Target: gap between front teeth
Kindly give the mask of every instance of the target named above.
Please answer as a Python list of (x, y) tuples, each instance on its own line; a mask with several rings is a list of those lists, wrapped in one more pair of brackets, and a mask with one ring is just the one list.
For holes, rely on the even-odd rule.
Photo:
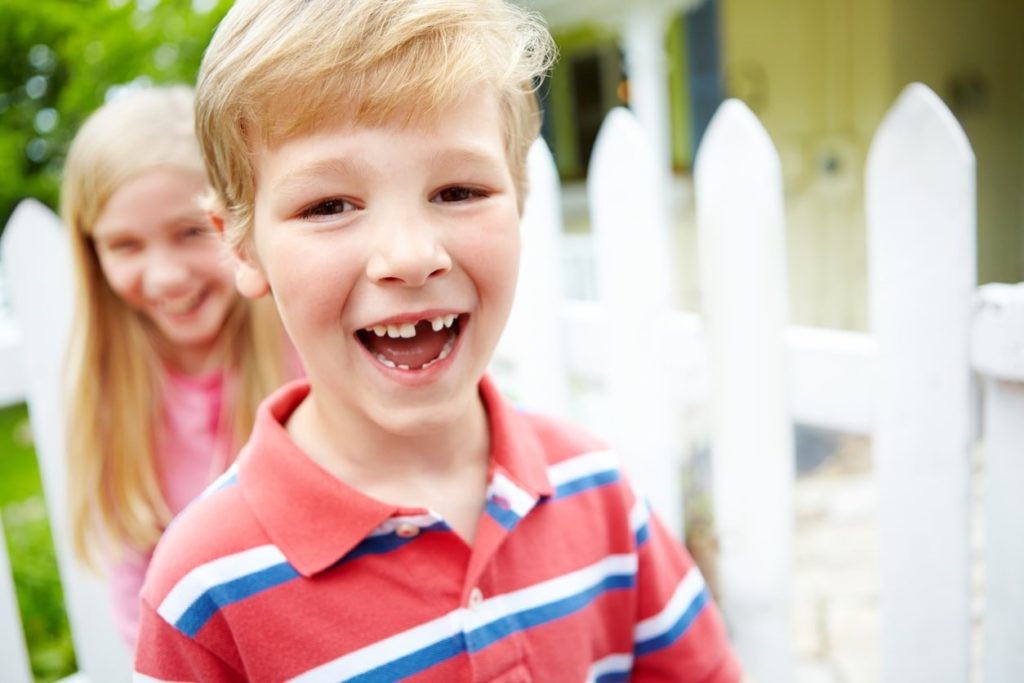
[[(378, 337), (382, 337), (387, 336), (391, 338), (411, 338), (416, 336), (416, 323), (402, 323), (400, 324), (376, 325), (370, 328), (366, 328), (366, 332), (372, 332)], [(433, 331), (440, 331), (446, 328), (450, 328), (458, 317), (458, 314), (449, 314), (429, 319)]]

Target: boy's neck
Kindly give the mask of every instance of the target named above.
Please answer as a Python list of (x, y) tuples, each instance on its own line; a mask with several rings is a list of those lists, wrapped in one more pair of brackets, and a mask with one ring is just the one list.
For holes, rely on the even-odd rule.
[(478, 515), (483, 506), (489, 465), (490, 443), (488, 417), (481, 398), (477, 392), (451, 422), (422, 433), (408, 434), (392, 434), (370, 420), (362, 419), (314, 390), (291, 415), (286, 426), (293, 441), (316, 463), (333, 475), (366, 495), (403, 507), (423, 507), (437, 512), (468, 541), (472, 540)]

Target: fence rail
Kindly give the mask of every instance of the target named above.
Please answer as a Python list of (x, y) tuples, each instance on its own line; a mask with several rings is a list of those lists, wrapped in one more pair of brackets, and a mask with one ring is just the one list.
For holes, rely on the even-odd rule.
[[(872, 436), (880, 500), (883, 681), (961, 682), (969, 679), (968, 458), (983, 426), (989, 481), (986, 495), (988, 547), (983, 680), (998, 683), (1017, 679), (1024, 666), (1024, 630), (1017, 625), (1024, 603), (1018, 580), (1024, 573), (1024, 462), (1019, 458), (1024, 432), (1024, 288), (975, 286), (974, 159), (961, 130), (934, 93), (914, 84), (898, 100), (872, 142), (867, 181), (872, 332), (854, 333), (787, 325), (784, 204), (778, 155), (756, 117), (739, 101), (723, 104), (701, 146), (695, 174), (702, 312), (673, 310), (671, 278), (678, 273), (664, 178), (642, 130), (627, 110), (611, 112), (595, 145), (587, 191), (592, 233), (563, 235), (558, 176), (548, 149), (539, 143), (529, 155), (531, 190), (523, 221), (523, 258), (517, 300), (492, 368), (501, 386), (524, 406), (580, 420), (618, 449), (631, 475), (677, 532), (681, 534), (683, 502), (679, 470), (697, 430), (705, 431), (711, 447), (722, 603), (742, 660), (760, 683), (788, 683), (795, 678), (789, 621), (793, 520), (793, 422)], [(56, 218), (35, 203), (20, 206), (2, 239), (10, 295), (24, 338), (26, 388), (83, 681), (127, 681), (127, 656), (108, 620), (102, 589), (72, 561), (67, 551), (57, 371), (70, 308), (66, 250)], [(23, 647), (13, 642), (15, 656), (0, 648), (0, 680), (25, 681)], [(4, 557), (0, 555), (0, 635), (18, 632), (5, 583)], [(983, 392), (985, 418), (977, 421)]]

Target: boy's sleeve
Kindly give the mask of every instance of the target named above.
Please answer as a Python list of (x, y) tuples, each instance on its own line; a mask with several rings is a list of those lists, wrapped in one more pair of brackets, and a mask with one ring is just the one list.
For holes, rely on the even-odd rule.
[[(653, 513), (649, 513), (646, 525), (637, 535), (638, 569), (637, 581), (638, 599), (638, 612), (634, 635), (634, 667), (630, 680), (634, 683), (736, 683), (742, 679), (741, 667), (729, 643), (722, 619), (698, 568), (683, 546), (672, 536)], [(639, 500), (638, 504), (646, 509), (646, 504)]]
[(246, 677), (232, 668), (217, 656), (164, 620), (144, 599), (141, 605), (140, 629), (136, 651), (134, 681), (140, 683), (198, 682), (233, 683), (245, 681)]

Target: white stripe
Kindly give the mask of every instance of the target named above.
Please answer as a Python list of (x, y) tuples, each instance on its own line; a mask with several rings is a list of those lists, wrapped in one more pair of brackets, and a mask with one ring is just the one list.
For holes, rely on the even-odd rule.
[(177, 683), (177, 682), (161, 679), (154, 678), (134, 671), (132, 678), (133, 683)]
[(629, 515), (631, 530), (635, 533), (649, 522), (650, 514), (647, 502), (643, 499), (637, 499)]
[(386, 520), (370, 533), (368, 537), (384, 535), (394, 533), (400, 525), (410, 524), (422, 529), (432, 526), (442, 520), (440, 516), (435, 513), (428, 512), (427, 514), (400, 516), (392, 517)]
[(488, 498), (495, 494), (508, 500), (512, 511), (520, 518), (524, 517), (534, 506), (536, 502), (535, 498), (521, 488), (501, 473), (496, 473), (488, 490)]
[(469, 632), (513, 614), (550, 603), (575, 594), (594, 585), (609, 575), (635, 573), (637, 568), (637, 558), (634, 554), (610, 556), (590, 566), (514, 592), (497, 596), (485, 601), (474, 609), (459, 608), (439, 618), (382, 640), (313, 669), (291, 680), (303, 683), (334, 682), (357, 676), (390, 663), (464, 631)]
[(594, 663), (589, 670), (586, 680), (587, 683), (593, 683), (600, 676), (610, 673), (628, 673), (632, 670), (633, 658), (632, 654), (612, 654)]
[(310, 670), (289, 681), (308, 683), (335, 682), (357, 676), (387, 664), (452, 636), (461, 631), (463, 626), (465, 609), (460, 608), (439, 618), (375, 643), (337, 659)]
[(617, 470), (620, 464), (617, 455), (612, 451), (606, 450), (583, 454), (549, 467), (547, 471), (551, 484), (556, 487), (567, 482), (577, 480), (596, 473)]
[(653, 639), (666, 633), (674, 626), (689, 607), (705, 588), (705, 581), (697, 567), (693, 566), (677, 587), (673, 595), (663, 610), (659, 613), (637, 624), (634, 633), (635, 642), (641, 642)]
[(177, 583), (161, 603), (157, 611), (168, 623), (173, 624), (210, 588), (285, 562), (285, 557), (275, 545), (264, 545), (218, 559), (196, 567), (181, 579)]
[(522, 589), (490, 598), (466, 616), (471, 631), (514, 614), (555, 602), (576, 594), (598, 583), (609, 576), (621, 574), (636, 574), (638, 563), (636, 554), (612, 555), (592, 565)]

